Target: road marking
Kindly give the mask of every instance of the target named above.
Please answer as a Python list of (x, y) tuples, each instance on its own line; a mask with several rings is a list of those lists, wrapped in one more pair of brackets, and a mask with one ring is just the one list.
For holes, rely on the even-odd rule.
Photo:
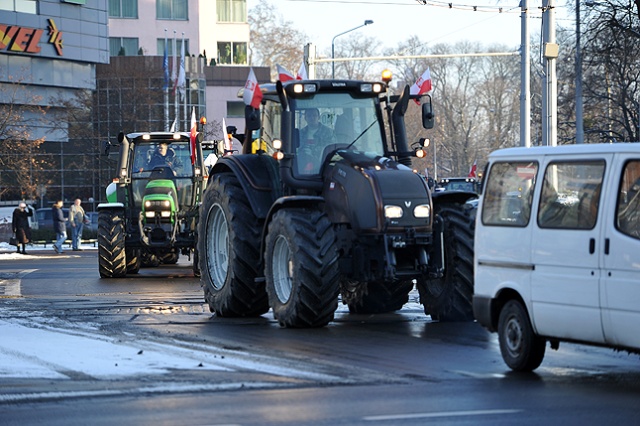
[(20, 272), (14, 273), (5, 273), (0, 276), (0, 283), (4, 288), (3, 296), (7, 297), (11, 296), (12, 297), (21, 296), (21, 279), (25, 276), (37, 270), (38, 269), (28, 269)]
[(405, 414), (389, 415), (371, 416), (363, 417), (363, 420), (368, 421), (381, 421), (398, 420), (409, 419), (430, 418), (449, 417), (472, 416), (492, 415), (501, 414), (515, 414), (524, 411), (520, 409), (497, 409), (495, 410), (482, 410), (460, 411), (443, 412), (423, 413)]

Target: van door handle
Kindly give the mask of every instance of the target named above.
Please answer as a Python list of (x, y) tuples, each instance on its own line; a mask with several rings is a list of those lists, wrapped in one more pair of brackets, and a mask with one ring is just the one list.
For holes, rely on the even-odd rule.
[(595, 252), (595, 239), (593, 238), (592, 237), (589, 241), (589, 254), (594, 254)]
[(605, 255), (609, 255), (610, 245), (610, 239), (608, 238), (605, 239), (604, 251)]

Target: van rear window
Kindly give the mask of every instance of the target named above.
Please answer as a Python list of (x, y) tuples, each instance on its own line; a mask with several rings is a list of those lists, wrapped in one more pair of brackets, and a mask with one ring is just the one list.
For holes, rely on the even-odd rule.
[(526, 226), (529, 222), (531, 210), (532, 196), (535, 186), (535, 180), (539, 166), (537, 162), (497, 162), (492, 165), (483, 195), (482, 221), (484, 225), (496, 225), (522, 227)]

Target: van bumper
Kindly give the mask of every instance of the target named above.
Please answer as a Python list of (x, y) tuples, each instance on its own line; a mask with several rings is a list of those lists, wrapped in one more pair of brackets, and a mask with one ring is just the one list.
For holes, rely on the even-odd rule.
[(478, 323), (479, 323), (490, 331), (496, 331), (492, 319), (492, 307), (493, 299), (489, 297), (483, 296), (477, 296), (473, 295), (473, 310), (474, 316)]

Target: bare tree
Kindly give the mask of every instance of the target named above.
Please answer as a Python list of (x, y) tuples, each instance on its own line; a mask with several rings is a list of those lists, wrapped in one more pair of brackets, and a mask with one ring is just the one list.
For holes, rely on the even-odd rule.
[(307, 41), (307, 35), (294, 28), (293, 23), (284, 19), (275, 6), (265, 1), (257, 4), (248, 14), (249, 18), (251, 45), (250, 50), (249, 65), (268, 66), (271, 70), (273, 80), (277, 77), (276, 64), (279, 64), (295, 74), (302, 63), (304, 46)]
[(0, 106), (0, 198), (21, 199), (35, 199), (37, 194), (38, 186), (43, 178), (44, 165), (42, 159), (35, 155), (44, 141), (44, 137), (35, 138), (31, 130), (39, 126), (47, 111), (39, 106), (40, 98), (29, 93), (23, 79), (9, 77), (9, 83), (0, 85), (0, 98), (4, 99)]

